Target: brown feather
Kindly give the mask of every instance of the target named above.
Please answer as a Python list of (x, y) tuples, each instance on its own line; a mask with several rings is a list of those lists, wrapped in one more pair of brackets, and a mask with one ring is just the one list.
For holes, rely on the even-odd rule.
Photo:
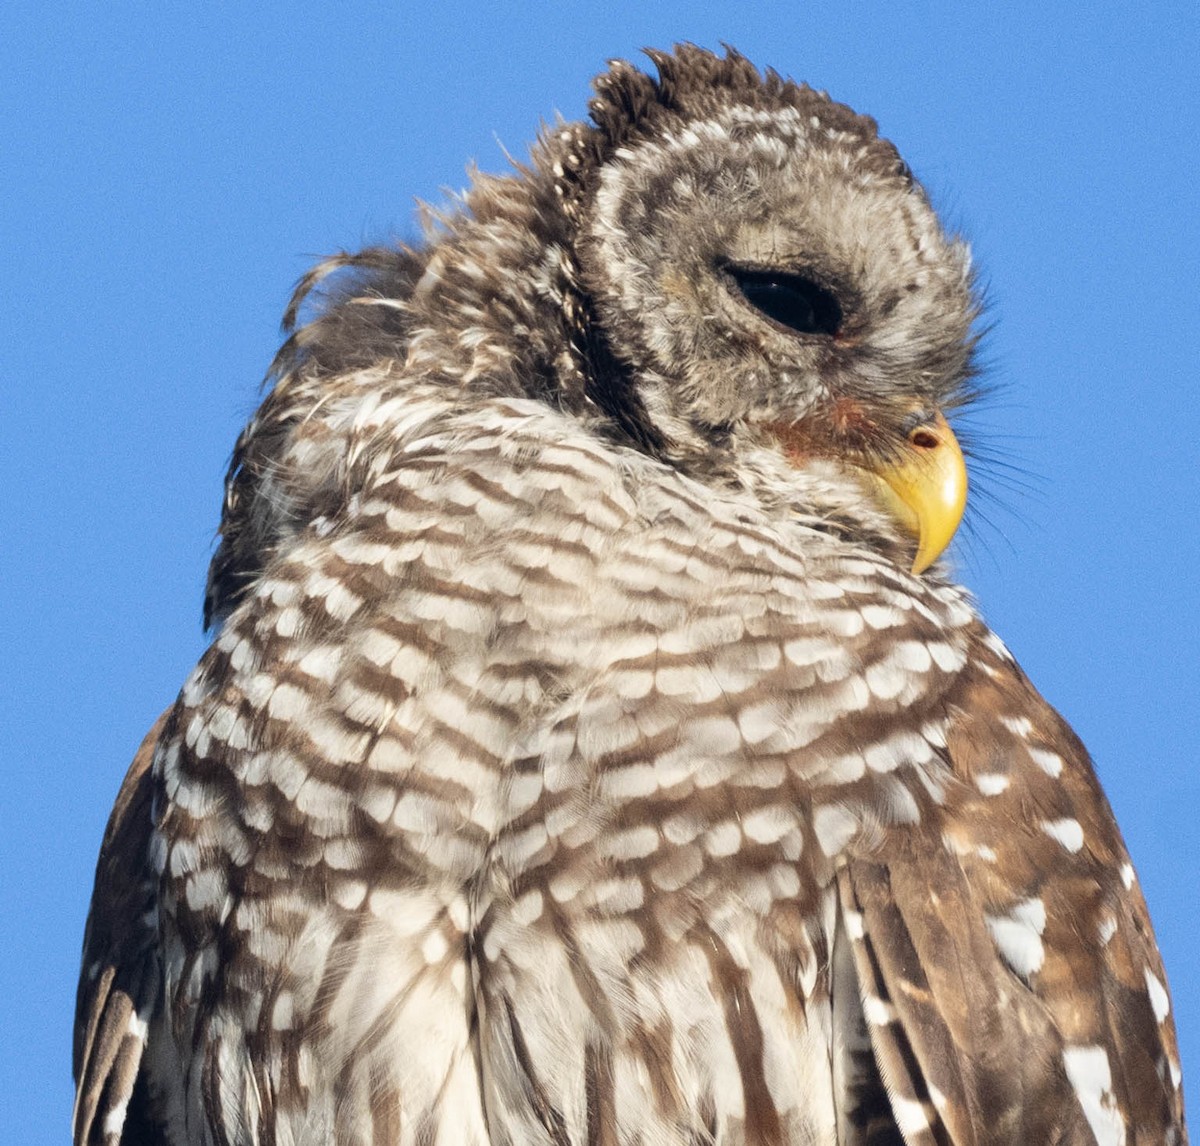
[(147, 1114), (136, 1108), (130, 1110), (145, 1042), (130, 1026), (133, 1019), (146, 1024), (159, 987), (154, 931), (145, 920), (154, 907), (153, 889), (144, 866), (151, 826), (151, 767), (154, 751), (171, 710), (162, 714), (143, 740), (122, 783), (102, 843), (83, 948), (83, 969), (77, 995), (73, 1071), (77, 1086), (72, 1132), (76, 1146), (98, 1146), (122, 1140), (109, 1126), (109, 1118), (124, 1109), (127, 1121), (141, 1125)]

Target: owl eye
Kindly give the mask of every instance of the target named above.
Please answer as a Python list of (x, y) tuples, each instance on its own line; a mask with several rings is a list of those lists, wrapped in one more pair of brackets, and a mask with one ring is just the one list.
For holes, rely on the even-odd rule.
[(728, 265), (726, 269), (747, 302), (771, 320), (798, 333), (807, 334), (834, 335), (839, 331), (843, 315), (837, 299), (827, 288), (801, 274), (771, 270), (752, 270)]

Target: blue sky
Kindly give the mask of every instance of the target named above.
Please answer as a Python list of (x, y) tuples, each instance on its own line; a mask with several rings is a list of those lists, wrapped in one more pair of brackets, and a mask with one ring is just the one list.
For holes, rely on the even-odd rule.
[(583, 114), (589, 77), (609, 58), (686, 39), (715, 48), (722, 40), (875, 116), (910, 162), (951, 224), (972, 240), (989, 299), (988, 378), (1000, 391), (972, 420), (976, 435), (1007, 463), (977, 476), (982, 516), (960, 551), (962, 575), (1035, 682), (1088, 742), (1137, 864), (1168, 965), (1188, 1076), (1200, 1071), (1200, 964), (1191, 951), (1200, 929), (1200, 717), (1197, 350), (1200, 231), (1195, 142), (1200, 123), (1200, 17), (1194, 3), (1127, 5), (824, 3), (701, 4), (537, 3), (510, 6), (291, 3), (38, 6), (11, 0), (0, 19), (0, 347), (0, 584), (3, 588), (0, 754), (9, 794), (0, 805), (0, 1031), (0, 1092), (9, 1096), (4, 1135), (13, 1143), (63, 1141), (69, 1110), (69, 1035), (82, 929), (102, 827), (131, 752), (204, 647), (199, 614), (227, 456), (278, 341), (277, 323), (292, 284), (319, 254), (413, 232), (413, 200), (462, 186), (468, 160), (494, 171), (525, 150), (543, 116)]

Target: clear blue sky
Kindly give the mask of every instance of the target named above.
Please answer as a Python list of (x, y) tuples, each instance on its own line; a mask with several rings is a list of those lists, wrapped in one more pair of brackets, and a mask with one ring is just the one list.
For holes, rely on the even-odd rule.
[(1200, 15), (1194, 3), (1136, 5), (827, 3), (430, 5), (330, 3), (38, 5), (10, 0), (0, 20), (0, 419), (1, 760), (8, 794), (0, 803), (0, 1083), (9, 1142), (62, 1142), (69, 1112), (69, 1033), (82, 929), (102, 827), (131, 752), (204, 647), (199, 612), (227, 456), (278, 341), (277, 322), (292, 284), (317, 255), (412, 231), (412, 200), (462, 186), (466, 162), (502, 170), (503, 148), (521, 156), (541, 117), (582, 114), (589, 78), (610, 57), (687, 39), (715, 48), (722, 40), (877, 117), (955, 226), (972, 239), (990, 299), (989, 378), (1002, 390), (973, 423), (1019, 478), (995, 467), (977, 480), (985, 518), (960, 552), (963, 576), (1033, 679), (1089, 743), (1141, 874), (1170, 974), (1193, 1101), (1200, 1101), (1200, 829), (1199, 401), (1200, 243), (1196, 140), (1200, 124)]

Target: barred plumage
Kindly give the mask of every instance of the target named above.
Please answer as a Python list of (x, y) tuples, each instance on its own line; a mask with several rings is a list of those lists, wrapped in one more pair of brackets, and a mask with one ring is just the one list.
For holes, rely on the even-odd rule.
[(943, 234), (917, 182), (870, 120), (741, 59), (684, 47), (653, 55), (657, 80), (619, 62), (598, 79), (591, 123), (556, 126), (513, 177), (478, 177), (461, 208), (438, 222), (424, 246), (339, 257), (309, 277), (291, 311), (325, 292), (278, 357), (272, 390), (236, 446), (205, 606), (214, 641), (134, 761), (105, 838), (85, 948), (76, 1039), (77, 1143), (772, 1143), (1183, 1142), (1182, 1096), (1165, 979), (1132, 868), (1084, 750), (934, 560), (933, 518), (954, 517), (927, 475), (961, 457), (941, 413), (965, 399), (976, 311), (965, 246)]

